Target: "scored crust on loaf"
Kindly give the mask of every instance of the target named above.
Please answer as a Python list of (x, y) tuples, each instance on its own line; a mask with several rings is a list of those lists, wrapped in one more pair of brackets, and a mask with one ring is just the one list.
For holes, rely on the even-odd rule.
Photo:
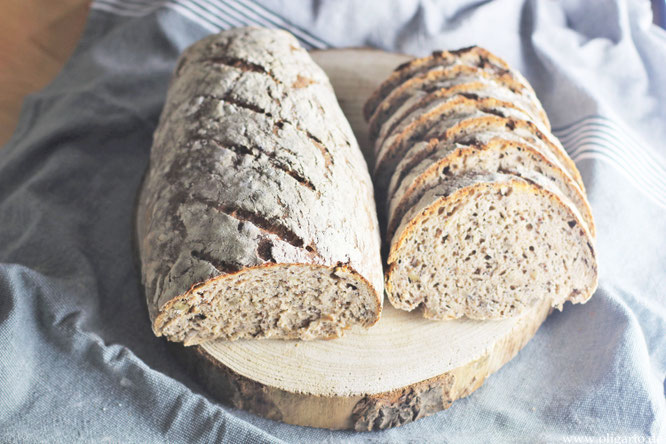
[[(378, 230), (371, 180), (363, 157), (326, 76), (292, 35), (284, 31), (253, 28), (238, 28), (202, 39), (183, 52), (176, 69), (154, 139), (149, 167), (138, 203), (137, 224), (144, 285), (154, 333), (189, 345), (215, 338), (230, 339), (257, 337), (314, 339), (335, 337), (353, 325), (371, 326), (380, 316), (383, 283)], [(257, 294), (259, 278), (272, 285), (261, 287), (265, 293)], [(327, 299), (309, 282), (320, 282)], [(237, 307), (231, 294), (245, 299)]]
[(527, 173), (522, 177), (503, 174), (467, 175), (453, 178), (428, 191), (404, 217), (391, 242), (386, 279), (386, 290), (392, 304), (398, 308), (410, 311), (422, 305), (424, 317), (435, 319), (452, 319), (464, 316), (475, 319), (497, 319), (515, 315), (531, 306), (538, 300), (548, 299), (553, 307), (561, 308), (564, 302), (582, 303), (588, 300), (597, 285), (597, 269), (592, 239), (576, 210), (558, 190), (541, 177)]
[[(461, 86), (470, 82), (482, 84), (481, 91), (488, 91), (485, 95), (509, 102), (522, 109), (536, 122), (548, 128), (547, 120), (543, 118), (545, 114), (540, 104), (534, 100), (526, 86), (507, 73), (496, 75), (475, 67), (462, 65), (455, 65), (451, 67), (434, 68), (424, 73), (407, 80), (394, 89), (390, 93), (377, 108), (369, 120), (369, 131), (370, 137), (375, 137), (379, 134), (378, 140), (382, 139), (381, 134), (391, 132), (391, 128), (385, 128), (390, 120), (400, 119), (405, 108), (418, 108), (446, 93), (448, 88), (455, 88), (462, 89)], [(472, 88), (467, 88), (468, 92), (473, 92)]]
[[(366, 102), (364, 109), (364, 117), (368, 122), (382, 101), (396, 88), (405, 81), (429, 70), (460, 64), (477, 67), (496, 75), (509, 75), (524, 86), (525, 93), (531, 97), (536, 106), (542, 108), (536, 94), (525, 78), (518, 71), (511, 69), (505, 61), (486, 50), (475, 46), (452, 51), (435, 51), (429, 56), (412, 60), (398, 66), (384, 82), (380, 85)], [(550, 124), (544, 111), (540, 111), (541, 119), (549, 131)]]
[(496, 116), (485, 116), (460, 121), (447, 129), (445, 133), (429, 139), (427, 143), (422, 142), (414, 145), (400, 162), (394, 171), (388, 191), (390, 197), (387, 233), (390, 235), (404, 213), (424, 191), (422, 187), (449, 176), (472, 170), (477, 171), (495, 172), (499, 169), (509, 170), (517, 174), (523, 170), (531, 170), (546, 175), (574, 204), (581, 214), (592, 235), (596, 235), (592, 214), (584, 192), (565, 170), (559, 160), (542, 140), (534, 136), (526, 122), (521, 120), (500, 118)]

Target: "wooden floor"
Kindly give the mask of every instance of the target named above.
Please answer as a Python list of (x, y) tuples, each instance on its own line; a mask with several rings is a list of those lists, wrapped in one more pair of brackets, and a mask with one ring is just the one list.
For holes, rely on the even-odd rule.
[(90, 0), (1, 0), (0, 13), (0, 148), (10, 138), (16, 125), (22, 101), (25, 95), (42, 88), (57, 74), (71, 54), (82, 33), (89, 7)]

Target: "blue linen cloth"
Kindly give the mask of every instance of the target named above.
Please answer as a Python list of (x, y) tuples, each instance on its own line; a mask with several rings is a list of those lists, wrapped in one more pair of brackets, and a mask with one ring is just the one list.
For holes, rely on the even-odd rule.
[[(94, 0), (83, 38), (70, 61), (50, 86), (26, 99), (15, 135), (0, 152), (0, 442), (666, 442), (666, 60), (666, 33), (653, 25), (649, 2), (615, 0), (575, 1), (380, 1), (190, 0), (186, 1)], [(469, 397), (455, 402), (449, 410), (396, 429), (371, 433), (321, 430), (281, 424), (216, 403), (173, 360), (163, 341), (152, 334), (132, 250), (133, 212), (136, 193), (148, 159), (152, 136), (177, 56), (190, 43), (218, 30), (247, 24), (286, 28), (308, 48), (370, 46), (417, 55), (477, 44), (495, 52), (525, 74), (541, 98), (554, 127), (584, 177), (598, 227), (599, 289), (589, 303), (552, 314), (526, 348)]]

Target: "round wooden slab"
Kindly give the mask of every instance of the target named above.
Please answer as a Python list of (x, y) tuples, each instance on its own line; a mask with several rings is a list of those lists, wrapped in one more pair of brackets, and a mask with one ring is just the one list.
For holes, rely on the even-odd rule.
[[(335, 429), (374, 430), (405, 424), (448, 407), (453, 400), (467, 395), (480, 386), (487, 376), (497, 370), (520, 350), (534, 334), (549, 312), (549, 306), (538, 307), (514, 319), (484, 322), (464, 320), (438, 322), (425, 320), (419, 312), (408, 313), (394, 309), (387, 301), (380, 321), (368, 330), (351, 330), (341, 339), (309, 342), (268, 340), (218, 341), (187, 349), (188, 363), (204, 385), (222, 401), (272, 419), (294, 424)], [(343, 108), (369, 160), (372, 150), (367, 145), (367, 129), (361, 113), (363, 102), (390, 71), (410, 57), (368, 49), (344, 49), (312, 52), (313, 58), (328, 74)]]

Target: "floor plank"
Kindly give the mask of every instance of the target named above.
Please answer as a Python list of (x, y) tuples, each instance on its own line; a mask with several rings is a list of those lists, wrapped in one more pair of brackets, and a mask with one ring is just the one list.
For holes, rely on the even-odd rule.
[(28, 94), (44, 87), (55, 77), (71, 54), (82, 33), (89, 8), (90, 0), (3, 0), (2, 14), (0, 16), (0, 146), (4, 145), (10, 138), (15, 128), (23, 99)]

